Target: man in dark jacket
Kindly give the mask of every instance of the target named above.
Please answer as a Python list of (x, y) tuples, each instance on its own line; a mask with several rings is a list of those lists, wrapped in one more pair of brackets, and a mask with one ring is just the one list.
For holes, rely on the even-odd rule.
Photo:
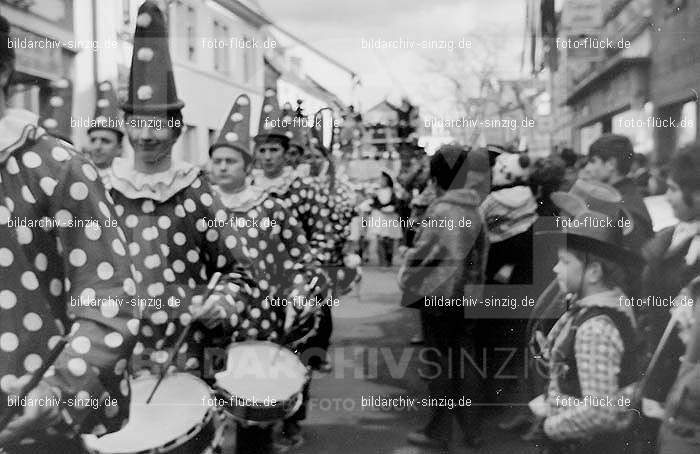
[(626, 232), (624, 245), (633, 250), (639, 250), (653, 235), (652, 222), (638, 186), (633, 179), (628, 177), (634, 158), (634, 152), (632, 144), (627, 137), (615, 134), (604, 134), (589, 147), (589, 160), (582, 173), (588, 178), (609, 184), (619, 191), (623, 198), (623, 207), (632, 216), (633, 226), (631, 232)]
[(467, 159), (467, 152), (457, 146), (442, 146), (431, 159), (430, 166), (431, 183), (435, 188), (437, 197), (429, 207), (421, 224), (415, 247), (407, 252), (406, 261), (399, 275), (400, 285), (404, 292), (404, 305), (421, 309), (426, 344), (436, 355), (435, 372), (428, 375), (430, 396), (448, 396), (449, 406), (432, 406), (431, 419), (424, 429), (409, 434), (408, 441), (413, 444), (444, 449), (451, 440), (452, 418), (456, 418), (464, 436), (463, 443), (472, 446), (478, 443), (478, 422), (473, 408), (458, 403), (468, 398), (478, 401), (482, 384), (481, 378), (472, 363), (457, 368), (456, 363), (475, 356), (475, 320), (465, 319), (465, 299), (480, 299), (488, 246), (483, 221), (478, 210), (489, 180), (467, 172), (474, 159)]

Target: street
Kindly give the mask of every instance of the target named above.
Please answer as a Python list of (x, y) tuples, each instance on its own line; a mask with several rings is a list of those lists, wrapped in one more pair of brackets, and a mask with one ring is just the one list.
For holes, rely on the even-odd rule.
[[(341, 298), (340, 306), (333, 309), (334, 327), (332, 348), (330, 358), (334, 368), (330, 374), (313, 376), (308, 419), (304, 423), (305, 444), (292, 452), (313, 454), (366, 453), (417, 454), (439, 452), (415, 447), (406, 442), (407, 433), (423, 426), (428, 419), (428, 410), (419, 406), (408, 406), (409, 398), (418, 401), (427, 396), (426, 382), (418, 375), (420, 347), (410, 346), (410, 338), (419, 331), (418, 312), (399, 307), (400, 295), (396, 282), (396, 269), (367, 267), (359, 289)], [(505, 411), (486, 407), (482, 424), (485, 443), (480, 449), (465, 452), (495, 453), (518, 452), (537, 452), (529, 444), (521, 441), (517, 435), (499, 430), (495, 425), (506, 416)], [(368, 407), (368, 397), (395, 398), (389, 407)]]

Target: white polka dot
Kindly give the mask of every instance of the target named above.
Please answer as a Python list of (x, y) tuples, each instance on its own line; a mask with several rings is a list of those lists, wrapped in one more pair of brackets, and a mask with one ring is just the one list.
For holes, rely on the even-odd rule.
[(17, 299), (15, 293), (9, 290), (2, 290), (0, 293), (0, 308), (3, 309), (8, 310), (12, 308), (16, 305)]
[(181, 324), (181, 325), (185, 326), (189, 324), (190, 323), (192, 318), (190, 314), (186, 313), (184, 313), (179, 316), (179, 320)]
[(35, 290), (39, 287), (39, 283), (35, 273), (29, 271), (25, 271), (27, 272), (22, 273), (20, 280), (22, 284), (26, 289), (31, 290)]
[(165, 324), (168, 320), (168, 316), (166, 312), (162, 310), (160, 310), (153, 313), (150, 318), (152, 322), (153, 323), (157, 325)]
[(11, 216), (11, 212), (8, 208), (4, 206), (0, 206), (0, 225), (4, 225), (8, 223)]
[(75, 249), (70, 252), (69, 257), (69, 262), (75, 267), (80, 267), (84, 265), (87, 261), (87, 256), (85, 252), (81, 249)]
[(0, 266), (7, 267), (8, 267), (12, 264), (14, 260), (14, 256), (12, 252), (12, 251), (7, 248), (0, 248)]
[(115, 205), (115, 210), (116, 214), (120, 217), (123, 216), (124, 212), (124, 207), (121, 205)]
[(183, 204), (186, 211), (190, 212), (194, 212), (196, 209), (196, 205), (193, 200), (188, 198), (188, 199), (185, 200)]
[(178, 273), (182, 273), (185, 271), (186, 267), (183, 261), (179, 260), (177, 260), (173, 262), (172, 267), (173, 270)]
[(37, 153), (30, 151), (22, 155), (22, 161), (25, 166), (29, 168), (35, 168), (40, 167), (42, 163), (41, 159)]
[(81, 168), (81, 169), (83, 173), (90, 181), (94, 181), (97, 179), (98, 175), (96, 171), (92, 165), (87, 164), (83, 164)]
[(175, 275), (172, 269), (170, 268), (168, 268), (163, 271), (163, 277), (164, 277), (166, 281), (171, 282), (175, 281)]
[(23, 325), (27, 330), (32, 332), (37, 331), (42, 327), (43, 323), (41, 317), (37, 314), (33, 312), (28, 312), (23, 318)]
[(209, 194), (205, 193), (201, 195), (200, 199), (203, 204), (208, 207), (213, 203), (213, 199), (212, 198)]
[(128, 362), (126, 359), (122, 358), (115, 364), (114, 371), (115, 375), (121, 376), (124, 372), (125, 371), (128, 364)]
[(129, 249), (130, 255), (134, 256), (138, 255), (140, 251), (140, 247), (138, 243), (134, 242), (133, 242), (129, 244)]
[(48, 266), (48, 260), (45, 254), (41, 253), (38, 253), (36, 257), (34, 263), (35, 267), (40, 271), (46, 271), (46, 270)]
[(230, 235), (226, 237), (225, 242), (225, 246), (230, 249), (232, 249), (236, 247), (237, 243), (237, 238), (232, 235)]
[(53, 278), (55, 279), (52, 279), (49, 286), (50, 292), (53, 296), (60, 296), (63, 290), (63, 285), (59, 279)]
[(72, 340), (71, 344), (71, 348), (77, 353), (82, 355), (86, 354), (90, 351), (91, 347), (91, 342), (88, 337), (83, 336), (79, 336)]
[(174, 241), (176, 245), (181, 246), (185, 244), (186, 242), (186, 237), (182, 232), (178, 232), (173, 235), (173, 241)]
[(100, 308), (102, 315), (108, 318), (115, 318), (119, 311), (119, 308), (117, 304), (102, 304)]
[(60, 227), (68, 227), (71, 223), (73, 219), (72, 215), (67, 209), (62, 209), (57, 212), (55, 216), (56, 222)]
[(71, 185), (69, 191), (70, 194), (73, 199), (78, 201), (85, 200), (88, 195), (88, 188), (84, 183), (80, 182), (76, 182)]
[(106, 262), (102, 262), (98, 265), (97, 269), (97, 273), (99, 278), (103, 280), (107, 280), (111, 278), (113, 276), (114, 272), (113, 266), (110, 263)]
[(193, 250), (189, 250), (186, 255), (189, 262), (190, 261), (192, 263), (196, 263), (199, 259), (199, 255), (197, 251)]
[(135, 336), (138, 335), (138, 331), (140, 326), (140, 321), (137, 319), (130, 319), (127, 323), (127, 328), (131, 334)]
[(100, 239), (102, 232), (102, 230), (98, 222), (90, 222), (84, 227), (86, 237), (91, 240), (95, 241)]
[(116, 332), (112, 332), (114, 333), (107, 334), (104, 339), (105, 344), (109, 347), (112, 348), (117, 348), (123, 343), (123, 339), (122, 335)]
[(174, 210), (175, 215), (179, 217), (184, 218), (186, 215), (184, 208), (183, 209), (182, 205), (177, 205)]
[(19, 344), (19, 340), (17, 336), (13, 333), (6, 332), (0, 335), (0, 350), (7, 352), (12, 352), (17, 348)]
[(13, 156), (11, 156), (7, 159), (6, 164), (6, 168), (9, 173), (14, 175), (18, 174), (20, 170), (16, 160)]
[(29, 188), (27, 186), (23, 186), (21, 189), (21, 193), (24, 200), (29, 203), (32, 204), (36, 203), (36, 200)]
[(134, 281), (132, 278), (127, 278), (124, 280), (123, 287), (124, 291), (129, 295), (133, 296), (136, 293), (136, 289)]
[(77, 377), (84, 375), (87, 370), (87, 364), (83, 359), (79, 358), (73, 358), (68, 361), (68, 369), (70, 373)]
[(142, 203), (142, 207), (141, 208), (144, 213), (150, 213), (154, 211), (155, 211), (155, 205), (153, 201), (151, 200), (147, 200)]
[(131, 214), (125, 218), (125, 225), (129, 228), (135, 228), (138, 223), (138, 219), (135, 215)]
[(155, 240), (158, 236), (158, 231), (156, 227), (152, 226), (153, 227), (148, 227), (143, 230), (142, 234), (142, 238), (147, 241)]
[(164, 284), (160, 282), (159, 282), (148, 285), (147, 290), (149, 296), (154, 297), (161, 295), (164, 293)]
[(42, 358), (37, 354), (33, 353), (26, 356), (23, 363), (25, 369), (28, 373), (32, 373), (40, 367), (42, 363)]
[(33, 236), (31, 229), (25, 226), (20, 226), (16, 228), (17, 240), (21, 245), (26, 245), (32, 242)]
[(195, 224), (196, 229), (200, 232), (203, 232), (207, 230), (207, 228), (206, 221), (203, 219), (201, 218), (197, 220)]
[(126, 253), (123, 244), (120, 240), (116, 239), (115, 238), (112, 242), (112, 248), (115, 253), (123, 257)]
[(158, 225), (161, 229), (166, 230), (171, 227), (171, 219), (166, 216), (160, 216), (158, 220)]
[(156, 254), (152, 254), (152, 255), (147, 256), (144, 261), (144, 265), (149, 269), (153, 269), (159, 267), (161, 263), (160, 257)]
[(210, 242), (214, 242), (219, 238), (219, 234), (218, 231), (214, 229), (211, 229), (207, 231), (206, 235), (206, 239)]

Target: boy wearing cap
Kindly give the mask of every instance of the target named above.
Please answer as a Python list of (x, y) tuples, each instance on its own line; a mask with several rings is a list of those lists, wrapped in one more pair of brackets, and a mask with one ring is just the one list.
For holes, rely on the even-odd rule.
[[(622, 247), (623, 232), (619, 225), (621, 208), (610, 205), (606, 212), (590, 210), (583, 199), (577, 203), (581, 208), (569, 221), (564, 231), (538, 232), (542, 237), (558, 245), (558, 261), (554, 268), (558, 285), (567, 295), (567, 311), (555, 324), (548, 334), (544, 348), (544, 357), (548, 360), (549, 384), (546, 390), (542, 424), (543, 442), (554, 453), (623, 452), (626, 445), (626, 432), (631, 425), (634, 412), (630, 410), (623, 389), (636, 379), (636, 359), (634, 353), (636, 338), (636, 321), (631, 307), (623, 302), (628, 299), (625, 292), (630, 274), (644, 261), (636, 254)], [(570, 202), (568, 209), (575, 205)]]

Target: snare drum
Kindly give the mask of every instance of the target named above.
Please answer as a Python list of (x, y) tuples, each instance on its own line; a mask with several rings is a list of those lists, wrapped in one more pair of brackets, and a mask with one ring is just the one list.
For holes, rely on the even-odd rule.
[(307, 369), (295, 354), (283, 346), (265, 341), (250, 341), (232, 344), (228, 349), (227, 370), (216, 374), (215, 391), (220, 398), (218, 402), (223, 402), (222, 408), (237, 420), (247, 424), (268, 424), (292, 415), (301, 406), (303, 399), (302, 392), (310, 377)]
[(131, 381), (131, 400), (129, 421), (121, 430), (98, 438), (94, 436), (84, 436), (83, 440), (87, 451), (93, 454), (152, 454), (159, 453), (186, 454), (212, 452), (216, 443), (215, 439), (220, 438), (214, 425), (215, 408), (211, 405), (211, 391), (206, 383), (194, 376), (184, 373), (175, 373), (165, 377), (153, 397), (150, 403), (146, 401), (157, 381), (158, 376), (147, 376), (136, 378)]

